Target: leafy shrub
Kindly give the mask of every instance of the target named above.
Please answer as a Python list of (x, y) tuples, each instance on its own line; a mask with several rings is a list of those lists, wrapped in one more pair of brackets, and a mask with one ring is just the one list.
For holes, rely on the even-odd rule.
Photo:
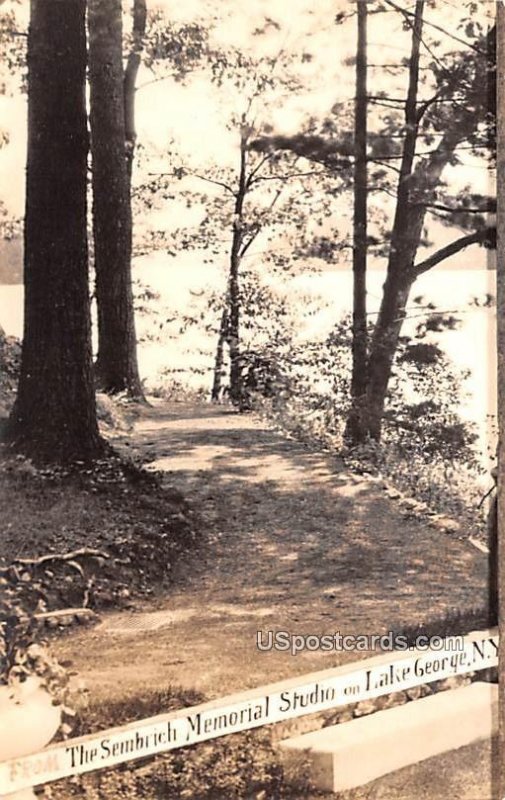
[(16, 687), (31, 678), (35, 678), (40, 686), (46, 689), (56, 703), (62, 705), (62, 721), (59, 732), (65, 736), (71, 732), (70, 720), (75, 713), (66, 706), (67, 691), (70, 674), (65, 667), (52, 657), (41, 634), (41, 627), (33, 603), (33, 595), (44, 596), (43, 586), (37, 586), (37, 580), (29, 570), (0, 566), (0, 686), (12, 688), (14, 698)]
[(163, 372), (161, 377), (166, 376), (168, 379), (159, 385), (154, 387), (151, 391), (152, 396), (171, 402), (180, 403), (203, 402), (208, 399), (208, 390), (202, 387), (194, 388), (189, 387), (185, 382), (174, 378), (171, 371), (167, 369)]
[[(483, 521), (476, 512), (481, 493), (479, 479), (484, 471), (477, 445), (477, 426), (459, 416), (465, 372), (458, 372), (438, 345), (425, 341), (429, 324), (419, 325), (415, 335), (401, 337), (388, 392), (381, 444), (372, 442), (349, 451), (344, 446), (343, 435), (350, 403), (351, 351), (351, 318), (343, 318), (324, 341), (298, 343), (287, 337), (281, 348), (270, 342), (255, 352), (256, 362), (269, 367), (270, 373), (248, 398), (248, 404), (263, 412), (284, 430), (296, 438), (343, 454), (350, 466), (380, 473), (393, 479), (402, 490), (422, 500), (436, 510), (457, 515), (464, 514), (472, 524)], [(448, 326), (455, 327), (452, 318)]]
[(14, 337), (5, 335), (0, 327), (0, 417), (7, 417), (14, 402), (20, 366), (21, 354), (21, 343)]

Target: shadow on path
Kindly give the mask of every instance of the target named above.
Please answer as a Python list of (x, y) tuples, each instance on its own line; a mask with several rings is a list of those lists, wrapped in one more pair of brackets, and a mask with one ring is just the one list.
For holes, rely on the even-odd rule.
[(132, 437), (118, 438), (117, 444), (143, 457), (151, 468), (163, 471), (167, 484), (181, 490), (199, 511), (206, 536), (200, 551), (178, 576), (170, 596), (156, 598), (150, 606), (128, 614), (109, 614), (95, 630), (72, 634), (60, 646), (63, 655), (77, 659), (79, 671), (98, 695), (121, 696), (131, 691), (133, 686), (179, 684), (214, 696), (363, 657), (368, 653), (304, 652), (295, 657), (280, 651), (261, 652), (256, 646), (257, 632), (271, 629), (310, 634), (342, 632), (356, 634), (394, 632), (451, 612), (486, 605), (486, 557), (466, 543), (436, 532), (422, 520), (406, 520), (377, 479), (349, 474), (337, 458), (314, 451), (277, 433), (252, 415), (240, 415), (218, 406), (155, 405), (142, 413)]

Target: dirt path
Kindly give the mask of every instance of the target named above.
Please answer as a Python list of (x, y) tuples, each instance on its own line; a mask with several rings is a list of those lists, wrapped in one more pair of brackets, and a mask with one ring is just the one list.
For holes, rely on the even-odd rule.
[(134, 451), (166, 474), (166, 483), (181, 490), (201, 513), (206, 529), (205, 542), (190, 563), (180, 569), (172, 593), (131, 612), (105, 615), (98, 628), (73, 632), (58, 644), (60, 657), (71, 658), (96, 699), (113, 699), (171, 684), (199, 690), (211, 697), (359, 658), (367, 653), (303, 652), (295, 657), (282, 652), (262, 652), (256, 648), (256, 631), (285, 630), (295, 633), (382, 633), (436, 617), (446, 612), (485, 604), (486, 557), (466, 543), (429, 529), (425, 521), (405, 520), (393, 501), (386, 496), (380, 482), (348, 473), (335, 458), (311, 452), (302, 445), (284, 438), (251, 415), (239, 415), (221, 407), (156, 404), (141, 415), (131, 437), (118, 439), (118, 445)]

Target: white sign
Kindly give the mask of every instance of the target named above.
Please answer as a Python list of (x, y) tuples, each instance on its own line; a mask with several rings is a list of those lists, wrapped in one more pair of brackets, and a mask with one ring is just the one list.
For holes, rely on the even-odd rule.
[(458, 640), (464, 644), (461, 650), (445, 649), (384, 654), (359, 662), (292, 679), (175, 712), (128, 724), (121, 727), (56, 744), (38, 753), (0, 763), (0, 792), (6, 794), (66, 777), (111, 766), (234, 733), (410, 688), (420, 684), (495, 666), (498, 662), (498, 634), (493, 630), (472, 633)]

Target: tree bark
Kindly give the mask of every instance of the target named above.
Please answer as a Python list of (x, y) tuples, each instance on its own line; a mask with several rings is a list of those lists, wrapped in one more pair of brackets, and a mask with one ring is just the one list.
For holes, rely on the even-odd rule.
[[(227, 338), (230, 355), (230, 398), (234, 404), (240, 403), (241, 395), (241, 369), (240, 346), (240, 322), (239, 273), (240, 259), (233, 244), (230, 261), (229, 324)], [(237, 237), (234, 229), (233, 237), (234, 243)]]
[(228, 320), (228, 295), (226, 295), (225, 302), (225, 306), (222, 312), (214, 365), (213, 378), (213, 383), (211, 393), (211, 401), (218, 402), (221, 396), (224, 358), (224, 346), (227, 338)]
[(93, 217), (97, 308), (98, 318), (98, 353), (95, 369), (98, 385), (105, 391), (112, 394), (124, 392), (137, 399), (144, 399), (138, 369), (133, 293), (131, 279), (132, 223), (128, 153), (125, 118), (124, 81), (122, 57), (122, 15), (121, 0), (88, 0), (89, 47), (90, 115), (92, 151)]
[[(420, 48), (423, 24), (424, 0), (417, 0), (413, 25), (408, 88), (405, 110), (405, 134), (397, 193), (397, 197), (386, 279), (380, 311), (374, 330), (369, 361), (369, 380), (367, 390), (367, 412), (368, 434), (375, 439), (380, 439), (387, 388), (410, 289), (409, 283), (405, 281), (405, 269), (413, 260), (420, 240), (422, 224), (418, 234), (410, 226), (409, 203), (418, 130), (417, 115), (417, 99), (419, 76)], [(424, 219), (425, 208), (421, 208), (420, 218)]]
[(367, 199), (368, 195), (367, 180), (367, 3), (357, 0), (358, 32), (356, 69), (356, 91), (354, 133), (355, 150), (354, 157), (354, 211), (353, 234), (353, 321), (351, 406), (344, 437), (352, 446), (365, 441), (367, 434), (365, 407), (367, 384), (367, 308), (366, 285), (367, 255)]
[(141, 61), (141, 55), (143, 48), (143, 38), (145, 33), (147, 20), (147, 9), (146, 0), (133, 0), (133, 16), (132, 45), (124, 73), (124, 84), (123, 88), (124, 98), (125, 138), (127, 168), (130, 194), (131, 192), (131, 183), (136, 142), (137, 136), (135, 118), (135, 97), (137, 76)]
[(240, 296), (239, 273), (242, 254), (243, 232), (243, 219), (244, 203), (247, 191), (247, 139), (243, 133), (241, 137), (239, 183), (235, 202), (232, 239), (230, 255), (229, 286), (229, 304), (228, 343), (230, 354), (230, 398), (234, 404), (240, 404), (242, 393), (242, 369), (240, 349)]
[(24, 332), (18, 396), (7, 427), (7, 437), (16, 449), (38, 460), (57, 462), (93, 459), (102, 453), (103, 445), (98, 432), (92, 374), (88, 273), (86, 186), (88, 142), (85, 94), (86, 55), (85, 0), (32, 0), (28, 44), (28, 146), (24, 240)]

